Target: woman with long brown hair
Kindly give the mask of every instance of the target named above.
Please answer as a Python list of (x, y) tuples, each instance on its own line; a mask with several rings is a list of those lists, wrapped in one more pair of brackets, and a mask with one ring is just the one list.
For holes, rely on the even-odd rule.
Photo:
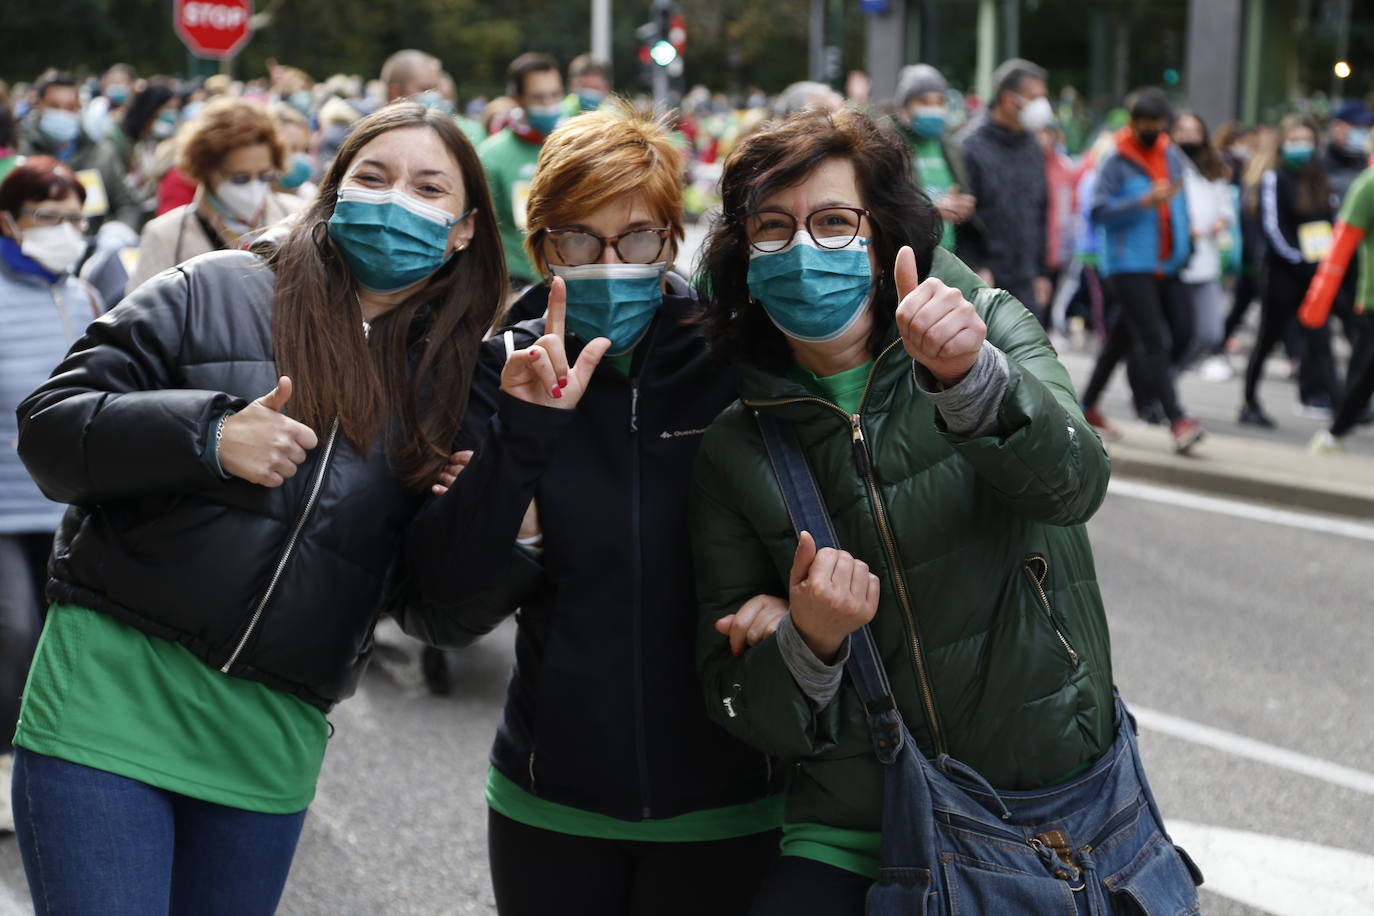
[(14, 794), (20, 848), (38, 913), (271, 913), (279, 898), (325, 751), (328, 710), (353, 692), (370, 653), (372, 630), (391, 582), (401, 536), (446, 463), (461, 422), (477, 350), (506, 288), (499, 237), (476, 152), (449, 118), (402, 102), (360, 120), (325, 177), (318, 196), (272, 253), (216, 252), (195, 258), (149, 281), (89, 328), (51, 378), (20, 406), (19, 453), (46, 496), (70, 504), (49, 563), (51, 608), (26, 691), (16, 743)]
[[(1245, 371), (1244, 400), (1238, 416), (1239, 423), (1271, 428), (1277, 424), (1259, 403), (1258, 388), (1265, 360), (1292, 322), (1325, 250), (1322, 240), (1330, 241), (1336, 207), (1321, 160), (1316, 154), (1317, 128), (1308, 117), (1288, 115), (1281, 121), (1277, 133), (1261, 147), (1246, 169), (1251, 205), (1257, 212), (1267, 246), (1264, 258), (1262, 287), (1264, 291), (1259, 332)], [(1299, 379), (1302, 409), (1329, 414), (1341, 396), (1327, 326), (1314, 329), (1302, 328)]]

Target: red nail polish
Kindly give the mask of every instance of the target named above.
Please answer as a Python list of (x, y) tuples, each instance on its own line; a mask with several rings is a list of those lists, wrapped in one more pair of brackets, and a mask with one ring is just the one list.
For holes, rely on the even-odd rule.
[(551, 389), (551, 393), (552, 397), (557, 398), (562, 398), (562, 391), (560, 387), (555, 387)]
[(558, 379), (558, 384), (560, 388), (566, 388), (568, 384), (568, 379), (566, 377)]
[(735, 650), (737, 649), (732, 649), (732, 653), (736, 658), (740, 657), (744, 653), (742, 649)]

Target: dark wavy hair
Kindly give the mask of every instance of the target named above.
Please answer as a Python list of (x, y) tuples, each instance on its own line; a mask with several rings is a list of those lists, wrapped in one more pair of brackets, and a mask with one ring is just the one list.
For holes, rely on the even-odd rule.
[(891, 269), (897, 253), (904, 244), (913, 247), (921, 277), (927, 276), (943, 227), (938, 211), (913, 180), (911, 153), (899, 135), (862, 113), (847, 109), (831, 113), (810, 110), (763, 126), (736, 147), (726, 162), (721, 184), (723, 208), (712, 227), (697, 280), (704, 299), (703, 329), (715, 353), (725, 360), (741, 359), (775, 371), (783, 371), (792, 359), (784, 336), (768, 318), (761, 305), (752, 299), (747, 284), (750, 248), (745, 233), (745, 220), (769, 194), (800, 184), (828, 159), (851, 161), (858, 180), (862, 206), (868, 209), (877, 268), (871, 305), (875, 315), (868, 350), (876, 354), (886, 341), (898, 301)]
[(161, 82), (151, 82), (134, 96), (123, 116), (122, 127), (127, 138), (134, 142), (142, 140), (158, 112), (175, 94), (172, 88)]
[[(390, 432), (389, 456), (407, 485), (419, 489), (432, 482), (454, 444), (467, 405), (469, 388), (481, 341), (504, 298), (507, 283), (500, 237), (489, 192), (476, 150), (448, 116), (413, 102), (396, 101), (357, 122), (324, 176), (316, 197), (270, 257), (277, 276), (272, 333), (278, 373), (290, 376), (297, 387), (287, 412), (320, 432), (337, 416), (341, 431), (363, 455), (378, 436)], [(433, 130), (459, 166), (476, 233), (465, 249), (457, 253), (401, 304), (372, 322), (370, 336), (363, 336), (352, 274), (326, 231), (342, 179), (359, 151), (381, 134), (415, 126)]]

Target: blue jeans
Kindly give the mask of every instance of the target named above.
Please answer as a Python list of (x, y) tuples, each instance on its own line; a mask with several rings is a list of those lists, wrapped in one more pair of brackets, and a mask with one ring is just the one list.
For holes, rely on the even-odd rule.
[(272, 914), (280, 900), (306, 812), (284, 815), (257, 813), (197, 800), (114, 774), (16, 747), (12, 793), (18, 842), (37, 916), (53, 913), (143, 916), (147, 914)]

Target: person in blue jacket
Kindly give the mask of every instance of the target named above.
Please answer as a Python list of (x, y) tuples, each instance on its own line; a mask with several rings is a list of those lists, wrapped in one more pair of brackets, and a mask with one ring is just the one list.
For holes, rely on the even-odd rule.
[(1146, 397), (1156, 401), (1168, 419), (1177, 452), (1186, 452), (1204, 436), (1202, 426), (1185, 412), (1178, 398), (1171, 374), (1173, 355), (1187, 348), (1191, 321), (1187, 296), (1179, 274), (1190, 255), (1190, 229), (1186, 201), (1181, 194), (1185, 158), (1167, 136), (1173, 113), (1168, 100), (1159, 89), (1147, 88), (1134, 93), (1129, 103), (1130, 123), (1116, 135), (1115, 148), (1102, 163), (1092, 197), (1091, 216), (1098, 229), (1100, 241), (1100, 269), (1120, 303), (1122, 318), (1128, 325)]

